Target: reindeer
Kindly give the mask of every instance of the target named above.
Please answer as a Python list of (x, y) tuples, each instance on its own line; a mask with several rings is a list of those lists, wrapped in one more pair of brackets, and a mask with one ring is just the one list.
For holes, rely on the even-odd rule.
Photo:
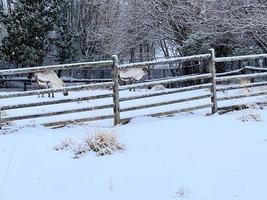
[[(46, 89), (51, 88), (55, 89), (64, 87), (66, 86), (62, 80), (58, 78), (57, 74), (52, 70), (47, 70), (47, 71), (35, 73), (35, 75), (37, 83), (39, 89)], [(63, 91), (63, 95), (66, 96), (68, 95), (68, 91), (66, 89)], [(51, 97), (51, 95), (54, 99), (54, 93), (52, 92), (50, 93), (49, 91), (48, 96), (49, 97)], [(42, 92), (42, 97), (44, 97), (44, 95)], [(40, 97), (39, 93), (38, 96), (39, 97)]]
[[(141, 68), (132, 68), (120, 69), (118, 70), (120, 82), (122, 82), (124, 85), (129, 84), (133, 84), (137, 81), (141, 80), (144, 76), (148, 74), (148, 67), (145, 67)], [(130, 90), (131, 92), (131, 89)], [(135, 89), (134, 90), (135, 92)]]

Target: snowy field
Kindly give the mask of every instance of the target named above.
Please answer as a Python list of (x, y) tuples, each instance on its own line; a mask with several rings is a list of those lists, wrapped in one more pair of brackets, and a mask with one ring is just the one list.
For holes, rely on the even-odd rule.
[[(172, 117), (153, 118), (149, 117), (136, 117), (128, 124), (112, 128), (111, 126), (112, 120), (79, 125), (71, 125), (58, 129), (51, 129), (36, 125), (19, 123), (0, 131), (0, 200), (38, 200), (58, 199), (71, 200), (76, 199), (153, 200), (168, 200), (177, 199), (200, 200), (267, 200), (266, 177), (267, 161), (266, 157), (267, 147), (267, 108), (260, 107), (219, 115), (205, 115), (210, 113), (210, 109), (206, 109), (189, 113), (178, 114)], [(74, 159), (74, 149), (79, 146), (88, 135), (92, 135), (103, 128), (107, 131), (117, 131), (119, 141), (125, 145), (125, 150), (109, 156), (99, 157), (90, 152), (84, 155), (79, 159)], [(266, 100), (267, 97), (255, 97), (233, 101), (221, 102), (221, 105), (250, 102), (257, 100)], [(73, 141), (73, 147), (63, 151), (57, 151), (53, 149), (67, 139)], [(238, 90), (219, 94), (219, 96), (238, 94), (245, 91)], [(207, 94), (208, 90), (200, 90), (192, 93), (191, 95)], [(123, 107), (141, 104), (134, 101), (122, 104)], [(18, 103), (15, 99), (5, 101), (5, 104)], [(131, 115), (140, 115), (146, 111), (138, 111)], [(106, 98), (105, 102), (94, 102), (91, 104), (104, 103), (111, 100)], [(41, 101), (37, 97), (28, 101)], [(133, 94), (125, 91), (124, 96), (128, 96)], [(190, 96), (190, 92), (179, 95)], [(134, 93), (139, 94), (147, 91), (138, 91)], [(84, 95), (76, 92), (73, 96)], [(159, 96), (152, 101), (160, 101)], [(192, 106), (192, 101), (184, 106)], [(98, 94), (106, 91), (94, 91)], [(178, 96), (170, 95), (169, 99), (176, 97)], [(82, 102), (76, 106), (84, 106)], [(256, 91), (263, 90), (257, 87)], [(62, 98), (58, 94), (56, 98)], [(29, 113), (34, 112), (28, 109)], [(205, 103), (202, 99), (200, 103)], [(9, 113), (14, 115), (19, 113)]]
[[(232, 199), (249, 200), (253, 199), (262, 200), (267, 198), (266, 184), (267, 176), (266, 170), (267, 166), (266, 154), (267, 150), (267, 110), (245, 110), (224, 115), (204, 116), (201, 111), (194, 114), (180, 114), (170, 118), (137, 118), (127, 125), (116, 127), (120, 140), (126, 147), (125, 151), (110, 156), (98, 157), (91, 152), (78, 159), (73, 159), (72, 149), (61, 152), (55, 151), (54, 147), (69, 137), (78, 144), (89, 134), (93, 134), (97, 127), (91, 126), (72, 126), (59, 129), (49, 129), (41, 127), (27, 127), (0, 137), (0, 200), (32, 200), (63, 199), (67, 200), (78, 199), (137, 199), (146, 200), (150, 199), (157, 200), (179, 199), (200, 200), (219, 200)], [(260, 118), (259, 122), (252, 120), (243, 123), (241, 118), (255, 112)]]

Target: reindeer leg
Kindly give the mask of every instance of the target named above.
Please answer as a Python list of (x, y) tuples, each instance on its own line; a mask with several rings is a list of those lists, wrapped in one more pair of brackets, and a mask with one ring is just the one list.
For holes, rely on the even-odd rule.
[[(49, 83), (50, 82), (46, 81), (46, 88), (49, 89), (50, 87), (49, 88)], [(50, 99), (51, 95), (50, 92), (48, 92), (48, 96)]]
[[(136, 90), (136, 88), (133, 88), (134, 93)], [(133, 84), (135, 84), (135, 80), (133, 80)]]
[[(37, 82), (37, 90), (40, 90), (40, 84), (39, 86)], [(38, 93), (38, 98), (40, 98), (40, 93)]]
[[(128, 85), (131, 84), (131, 81), (129, 81), (125, 83)], [(132, 91), (131, 87), (129, 90), (130, 91)]]

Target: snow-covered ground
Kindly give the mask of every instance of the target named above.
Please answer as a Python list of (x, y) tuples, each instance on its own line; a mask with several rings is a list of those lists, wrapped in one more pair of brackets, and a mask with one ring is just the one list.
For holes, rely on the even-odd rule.
[[(200, 200), (236, 200), (267, 199), (266, 181), (267, 177), (267, 161), (266, 157), (267, 147), (267, 108), (257, 108), (228, 113), (224, 115), (205, 115), (211, 112), (209, 108), (191, 113), (183, 113), (170, 117), (155, 118), (147, 117), (136, 117), (128, 124), (112, 128), (112, 120), (101, 122), (93, 122), (81, 125), (72, 125), (57, 129), (51, 129), (35, 125), (39, 123), (18, 123), (0, 130), (0, 200), (35, 200), (60, 199), (69, 200), (76, 199), (159, 200), (177, 199)], [(80, 145), (88, 135), (92, 135), (105, 127), (105, 131), (117, 131), (120, 142), (124, 144), (126, 148), (123, 152), (114, 154), (109, 156), (99, 157), (90, 152), (78, 159), (74, 159), (74, 149)], [(192, 96), (207, 94), (208, 90), (190, 92), (122, 103), (122, 108), (142, 104)], [(39, 111), (47, 112), (51, 109), (63, 109), (60, 107), (47, 107), (8, 112), (8, 116), (19, 115), (21, 111), (29, 114)], [(43, 101), (43, 99), (24, 97), (0, 101), (6, 105), (27, 102)], [(89, 101), (67, 105), (71, 108), (92, 105), (99, 105), (112, 102), (111, 98), (100, 101)], [(251, 102), (261, 100), (267, 100), (265, 96), (220, 102), (220, 106), (229, 104)], [(168, 107), (125, 113), (124, 117), (137, 116), (151, 112), (171, 109), (179, 104)], [(73, 148), (62, 151), (55, 151), (54, 147), (61, 144), (67, 139), (73, 141)], [(218, 94), (220, 96), (228, 96), (251, 91), (237, 90)], [(209, 99), (182, 104), (178, 106), (189, 106), (208, 103)], [(126, 91), (120, 96), (138, 95), (149, 91), (140, 90), (134, 93)], [(72, 93), (73, 97), (86, 96), (90, 93)], [(88, 117), (89, 112), (84, 114), (76, 114), (76, 118), (82, 115)], [(106, 93), (109, 91), (95, 91), (95, 94)], [(266, 88), (257, 88), (252, 91), (258, 91)], [(64, 98), (57, 94), (56, 99)], [(112, 110), (98, 112), (111, 112)], [(91, 114), (97, 115), (98, 111)]]
[[(100, 128), (92, 125), (74, 126), (65, 127), (60, 129), (50, 129), (38, 126), (21, 128), (15, 131), (16, 127), (11, 127), (8, 134), (0, 136), (0, 200), (33, 200), (62, 199), (66, 200), (79, 199), (114, 199), (166, 200), (171, 199), (208, 200), (229, 200), (233, 199), (248, 200), (254, 199), (261, 200), (267, 199), (266, 181), (267, 177), (267, 161), (266, 157), (267, 147), (267, 110), (255, 109), (230, 113), (223, 115), (204, 116), (204, 112), (197, 112), (189, 114), (179, 114), (173, 117), (159, 118), (136, 118), (129, 123), (115, 128), (121, 141), (126, 147), (125, 151), (110, 156), (98, 157), (91, 152), (78, 159), (73, 159), (73, 150), (55, 151), (54, 147), (59, 144), (67, 138), (71, 138), (77, 145), (89, 134), (93, 134), (95, 130)], [(245, 118), (252, 113), (257, 118), (258, 122), (251, 118)], [(249, 119), (243, 123), (242, 119)]]

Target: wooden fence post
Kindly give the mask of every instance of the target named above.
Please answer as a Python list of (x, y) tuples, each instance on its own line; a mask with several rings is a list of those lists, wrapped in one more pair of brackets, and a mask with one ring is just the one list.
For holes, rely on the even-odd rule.
[(118, 77), (118, 57), (117, 55), (113, 55), (111, 59), (113, 60), (113, 65), (112, 69), (113, 79), (114, 86), (113, 87), (113, 99), (114, 107), (113, 105), (114, 117), (114, 126), (120, 124), (120, 112), (119, 95), (119, 88)]
[(212, 106), (212, 114), (215, 114), (217, 111), (217, 99), (216, 82), (216, 76), (215, 59), (215, 51), (214, 49), (210, 49), (210, 51), (211, 57), (209, 62), (210, 72), (212, 75), (212, 83), (211, 92), (212, 94), (211, 101), (213, 105)]

